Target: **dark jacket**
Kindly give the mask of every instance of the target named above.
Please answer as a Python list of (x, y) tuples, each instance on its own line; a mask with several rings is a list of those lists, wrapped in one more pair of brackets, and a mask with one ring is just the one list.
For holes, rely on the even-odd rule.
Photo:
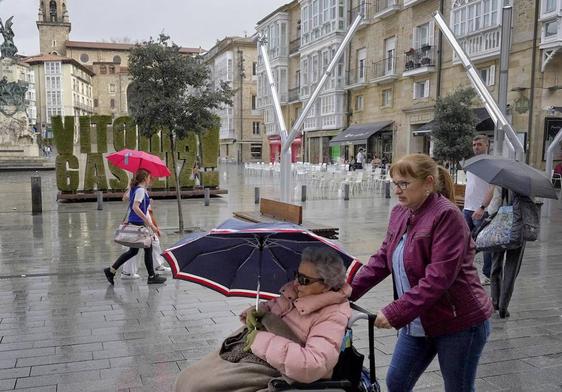
[(386, 237), (378, 252), (371, 257), (367, 265), (363, 266), (352, 282), (353, 291), (350, 300), (356, 300), (392, 273), (392, 254), (407, 229), (408, 233), (404, 249), (404, 266), (411, 288), (401, 297), (385, 307), (382, 311), (392, 326), (399, 329), (419, 317), (427, 336), (437, 336), (458, 332), (483, 322), (491, 316), (493, 309), (490, 298), (482, 287), (474, 264), (475, 246), (464, 218), (459, 209), (445, 197), (433, 193), (415, 213), (408, 209), (398, 205), (392, 211)]

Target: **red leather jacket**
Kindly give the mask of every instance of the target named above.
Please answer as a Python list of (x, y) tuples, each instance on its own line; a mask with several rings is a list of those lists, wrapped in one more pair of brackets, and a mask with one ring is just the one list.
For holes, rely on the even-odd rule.
[(350, 300), (356, 300), (392, 273), (392, 254), (407, 229), (408, 233), (404, 249), (404, 266), (411, 288), (401, 297), (385, 307), (382, 311), (392, 326), (399, 329), (419, 317), (426, 334), (430, 336), (438, 336), (458, 332), (483, 322), (490, 317), (493, 312), (491, 300), (481, 285), (477, 270), (474, 265), (475, 246), (464, 218), (458, 207), (441, 195), (431, 194), (416, 212), (398, 205), (392, 211), (386, 237), (378, 252), (372, 256), (356, 275), (352, 283), (353, 290)]

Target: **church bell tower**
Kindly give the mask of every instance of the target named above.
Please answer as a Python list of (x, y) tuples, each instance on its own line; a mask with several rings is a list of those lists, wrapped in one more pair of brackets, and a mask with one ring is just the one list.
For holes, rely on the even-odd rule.
[(40, 50), (41, 54), (55, 54), (65, 56), (66, 52), (65, 42), (69, 39), (69, 35), (71, 30), (71, 25), (66, 4), (68, 0), (40, 0), (38, 15), (37, 26), (39, 31), (40, 43)]

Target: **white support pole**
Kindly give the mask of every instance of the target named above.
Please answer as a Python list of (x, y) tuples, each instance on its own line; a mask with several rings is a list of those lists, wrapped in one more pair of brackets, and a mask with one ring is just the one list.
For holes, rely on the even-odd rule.
[(342, 55), (346, 46), (355, 32), (361, 21), (363, 15), (358, 15), (352, 24), (325, 72), (291, 130), (288, 135), (283, 116), (267, 52), (265, 39), (261, 36), (259, 40), (260, 49), (269, 82), (278, 125), (280, 130), (281, 143), (280, 166), (280, 197), (281, 201), (288, 202), (290, 197), (290, 191), (292, 188), (290, 183), (291, 177), (291, 155), (290, 146), (299, 132), (306, 117), (326, 81)]
[(491, 118), (500, 132), (504, 132), (509, 142), (507, 145), (510, 149), (512, 148), (515, 155), (515, 159), (524, 162), (525, 160), (525, 154), (524, 147), (511, 126), (486, 87), (479, 74), (450, 29), (439, 11), (435, 11), (433, 14), (434, 19), (446, 38), (453, 48), (464, 66), (469, 78), (484, 104)]
[(554, 155), (555, 150), (559, 147), (559, 144), (562, 140), (562, 130), (559, 130), (552, 142), (550, 144), (547, 150), (546, 157), (546, 167), (545, 172), (546, 176), (550, 179), (552, 176), (553, 165)]
[[(263, 36), (258, 39), (258, 40), (262, 57), (264, 64), (270, 88), (278, 126), (280, 131), (281, 142), (283, 142), (287, 135), (287, 131), (281, 108), (275, 80), (273, 76), (267, 50), (267, 39)], [(281, 149), (280, 164), (280, 197), (281, 201), (288, 202), (290, 193), (290, 166), (291, 160), (290, 151), (288, 159), (285, 157), (286, 153)]]

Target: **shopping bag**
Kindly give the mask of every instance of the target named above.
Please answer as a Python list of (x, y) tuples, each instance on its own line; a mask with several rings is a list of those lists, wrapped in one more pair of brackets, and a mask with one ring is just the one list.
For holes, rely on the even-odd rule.
[(115, 232), (114, 237), (115, 242), (128, 247), (133, 248), (150, 248), (152, 241), (152, 233), (147, 227), (134, 225), (126, 223), (122, 223)]
[(516, 219), (513, 206), (501, 206), (497, 213), (482, 224), (482, 228), (477, 234), (475, 242), (478, 251), (498, 251), (508, 249), (519, 248), (522, 244), (521, 228), (513, 224)]

